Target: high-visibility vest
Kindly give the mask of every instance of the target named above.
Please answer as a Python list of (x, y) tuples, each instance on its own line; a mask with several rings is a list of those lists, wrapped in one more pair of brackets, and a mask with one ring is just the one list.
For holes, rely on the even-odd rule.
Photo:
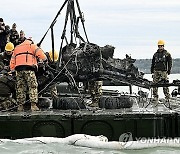
[(13, 70), (18, 66), (23, 66), (21, 65), (30, 66), (36, 66), (37, 68), (37, 60), (38, 58), (44, 61), (45, 59), (46, 61), (46, 56), (41, 48), (40, 49), (37, 45), (33, 44), (32, 43), (30, 40), (25, 40), (24, 42), (17, 46), (16, 47), (13, 52), (10, 63), (10, 69)]

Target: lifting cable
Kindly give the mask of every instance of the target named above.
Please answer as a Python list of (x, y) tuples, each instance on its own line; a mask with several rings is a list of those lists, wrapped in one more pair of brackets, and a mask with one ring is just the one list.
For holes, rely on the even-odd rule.
[(87, 42), (89, 43), (88, 37), (85, 29), (84, 21), (85, 21), (83, 16), (82, 15), (82, 14), (78, 0), (76, 0), (76, 2), (79, 13), (82, 24), (83, 28), (86, 38)]
[(65, 0), (65, 1), (56, 15), (50, 26), (42, 38), (38, 44), (38, 46), (40, 46), (47, 34), (50, 29), (50, 28), (54, 26), (57, 20), (57, 18), (60, 14), (65, 5), (68, 1), (69, 0)]
[(69, 12), (70, 14), (70, 9), (69, 0), (68, 1), (68, 3), (66, 13), (65, 21), (63, 30), (61, 38), (61, 43), (59, 53), (58, 63), (59, 62), (58, 66), (61, 67), (62, 63), (62, 48), (64, 40), (64, 37), (66, 39), (66, 43), (68, 44), (66, 36), (66, 28), (68, 20)]

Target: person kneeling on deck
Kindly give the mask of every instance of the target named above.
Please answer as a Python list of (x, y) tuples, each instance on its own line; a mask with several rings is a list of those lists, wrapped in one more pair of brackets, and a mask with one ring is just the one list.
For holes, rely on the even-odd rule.
[(15, 81), (14, 76), (8, 74), (6, 75), (2, 75), (0, 78), (0, 111), (5, 111), (10, 109), (11, 111), (11, 107), (13, 110), (16, 108), (17, 104), (16, 100), (14, 99), (15, 95)]
[[(168, 81), (168, 75), (170, 74), (172, 66), (172, 59), (171, 54), (164, 49), (164, 46), (165, 44), (163, 40), (159, 40), (158, 43), (158, 48), (157, 52), (153, 55), (151, 68), (151, 72), (153, 75), (153, 83), (167, 83)], [(167, 87), (163, 87), (163, 91), (165, 96), (166, 102), (169, 105), (166, 107), (170, 107), (169, 104), (170, 95), (169, 92), (169, 88)], [(154, 87), (153, 90), (153, 94), (154, 100), (157, 104), (158, 102), (158, 87)]]
[(37, 71), (37, 59), (39, 59), (43, 61), (47, 61), (47, 58), (42, 49), (37, 46), (32, 40), (32, 38), (29, 38), (15, 48), (13, 54), (11, 58), (10, 64), (10, 68), (13, 72), (14, 69), (16, 72), (16, 97), (18, 105), (18, 111), (23, 111), (23, 104), (25, 104), (26, 100), (26, 93), (30, 94), (29, 95), (29, 100), (31, 104), (31, 111), (38, 111), (39, 109), (36, 104), (37, 104), (38, 100), (38, 88), (37, 80), (35, 75), (35, 71)]

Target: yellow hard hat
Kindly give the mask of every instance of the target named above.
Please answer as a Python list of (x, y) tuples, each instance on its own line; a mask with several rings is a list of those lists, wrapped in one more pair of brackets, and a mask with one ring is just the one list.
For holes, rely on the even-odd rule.
[(163, 40), (159, 40), (158, 43), (158, 45), (165, 45), (165, 42)]
[(8, 42), (5, 47), (5, 50), (8, 51), (13, 51), (14, 49), (14, 44), (10, 42)]
[[(54, 61), (56, 62), (58, 60), (59, 54), (57, 51), (54, 51)], [(52, 62), (53, 60), (53, 52), (51, 51), (49, 51), (49, 55)]]

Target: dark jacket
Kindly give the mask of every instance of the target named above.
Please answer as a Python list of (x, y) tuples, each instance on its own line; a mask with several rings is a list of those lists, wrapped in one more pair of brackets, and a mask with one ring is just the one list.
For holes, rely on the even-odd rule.
[(7, 36), (9, 32), (8, 28), (7, 30), (4, 23), (1, 23), (0, 26), (0, 31), (1, 29), (0, 36), (0, 47), (5, 46), (7, 42)]
[(11, 42), (15, 45), (14, 46), (18, 45), (19, 33), (18, 34), (17, 30), (12, 30), (11, 28), (10, 33), (10, 39), (9, 37), (10, 41)]
[(3, 97), (7, 97), (11, 95), (12, 93), (14, 97), (15, 93), (14, 95), (15, 89), (15, 78), (14, 80), (13, 76), (7, 75), (2, 75), (4, 76), (0, 77), (0, 96)]
[[(11, 56), (12, 55), (7, 55), (7, 53), (5, 52), (1, 53), (0, 54), (0, 72), (3, 73), (1, 72), (2, 70), (9, 71), (10, 71), (10, 67), (9, 67)], [(6, 67), (5, 68), (5, 66), (6, 66)]]
[(154, 71), (167, 71), (169, 75), (172, 67), (172, 58), (170, 53), (165, 50), (161, 51), (158, 49), (156, 53), (153, 55), (151, 69), (151, 73), (154, 73)]
[(18, 45), (25, 41), (26, 39), (26, 37), (21, 38), (21, 36), (18, 40), (17, 46)]
[(0, 54), (0, 62), (4, 62), (2, 63), (6, 66), (9, 66), (10, 64), (11, 56), (13, 55), (9, 55), (5, 52), (4, 52)]

